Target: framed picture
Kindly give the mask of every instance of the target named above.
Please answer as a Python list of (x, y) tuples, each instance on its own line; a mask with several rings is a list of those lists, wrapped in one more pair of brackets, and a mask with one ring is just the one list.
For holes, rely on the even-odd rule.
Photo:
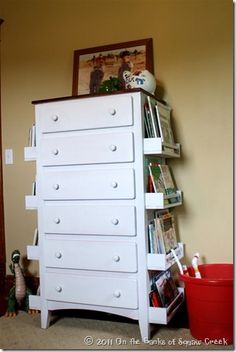
[(72, 96), (99, 93), (99, 88), (103, 82), (113, 77), (118, 79), (120, 83), (120, 89), (125, 89), (123, 78), (123, 72), (126, 71), (134, 72), (141, 71), (145, 69), (153, 73), (153, 49), (152, 38), (133, 41), (84, 49), (74, 50), (73, 77)]

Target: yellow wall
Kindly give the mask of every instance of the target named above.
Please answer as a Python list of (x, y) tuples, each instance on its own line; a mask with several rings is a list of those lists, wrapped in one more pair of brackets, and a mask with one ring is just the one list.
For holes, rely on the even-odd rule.
[[(18, 247), (25, 256), (26, 245), (31, 243), (36, 222), (36, 215), (34, 211), (26, 211), (24, 207), (24, 196), (31, 193), (31, 184), (34, 178), (34, 163), (23, 162), (23, 149), (27, 144), (28, 130), (34, 120), (34, 109), (30, 101), (40, 99), (71, 95), (72, 82), (73, 50), (83, 48), (152, 37), (154, 45), (154, 56), (155, 74), (161, 87), (159, 91), (164, 91), (164, 97), (173, 108), (173, 123), (176, 139), (182, 146), (182, 159), (171, 162), (178, 187), (184, 191), (184, 206), (176, 210), (180, 238), (186, 245), (186, 260), (189, 260), (194, 252), (199, 251), (204, 262), (231, 262), (233, 258), (233, 190), (232, 160), (233, 154), (233, 6), (232, 0), (20, 0), (0, 0), (0, 18), (4, 19), (1, 32), (2, 116), (3, 152), (7, 148), (12, 148), (14, 153), (14, 165), (4, 165), (4, 192), (7, 260), (9, 265), (11, 251)], [(37, 272), (37, 264), (30, 264), (30, 272)]]

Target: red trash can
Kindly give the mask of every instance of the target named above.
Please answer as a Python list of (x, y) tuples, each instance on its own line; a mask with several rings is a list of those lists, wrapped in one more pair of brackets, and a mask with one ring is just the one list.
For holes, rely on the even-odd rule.
[(189, 266), (188, 271), (190, 276), (180, 274), (180, 279), (185, 283), (185, 294), (186, 298), (189, 321), (191, 335), (195, 338), (203, 341), (208, 344), (212, 343), (225, 345), (233, 343), (233, 264), (205, 264), (198, 266), (202, 278), (195, 278), (193, 268)]

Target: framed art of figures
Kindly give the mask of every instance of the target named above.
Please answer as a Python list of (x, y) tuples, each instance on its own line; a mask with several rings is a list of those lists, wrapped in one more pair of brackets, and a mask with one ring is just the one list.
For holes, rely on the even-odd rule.
[(112, 78), (116, 78), (119, 82), (119, 86), (121, 90), (124, 89), (123, 72), (125, 71), (129, 71), (133, 73), (147, 69), (149, 72), (153, 73), (153, 51), (152, 38), (139, 40), (90, 48), (74, 50), (73, 77), (72, 96), (99, 93), (99, 88), (103, 82)]

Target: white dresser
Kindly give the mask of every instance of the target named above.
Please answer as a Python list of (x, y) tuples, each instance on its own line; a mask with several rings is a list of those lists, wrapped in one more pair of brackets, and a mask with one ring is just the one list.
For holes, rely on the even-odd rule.
[[(167, 308), (154, 308), (149, 306), (150, 278), (150, 270), (167, 270), (174, 262), (173, 257), (156, 254), (148, 254), (147, 220), (153, 210), (164, 207), (164, 196), (160, 194), (146, 194), (145, 155), (156, 154), (163, 157), (179, 157), (179, 149), (164, 151), (159, 138), (144, 139), (144, 102), (147, 94), (140, 89), (107, 95), (60, 98), (34, 102), (36, 113), (36, 147), (25, 148), (25, 160), (36, 160), (36, 196), (26, 196), (26, 208), (37, 209), (39, 241), (37, 246), (27, 246), (28, 259), (39, 260), (40, 276), (40, 296), (30, 296), (30, 307), (41, 310), (41, 326), (46, 329), (50, 322), (50, 312), (59, 309), (83, 309), (107, 312), (139, 320), (142, 339), (150, 338), (149, 323), (167, 324), (174, 313), (168, 314)], [(182, 244), (175, 252), (181, 258), (183, 254)]]

